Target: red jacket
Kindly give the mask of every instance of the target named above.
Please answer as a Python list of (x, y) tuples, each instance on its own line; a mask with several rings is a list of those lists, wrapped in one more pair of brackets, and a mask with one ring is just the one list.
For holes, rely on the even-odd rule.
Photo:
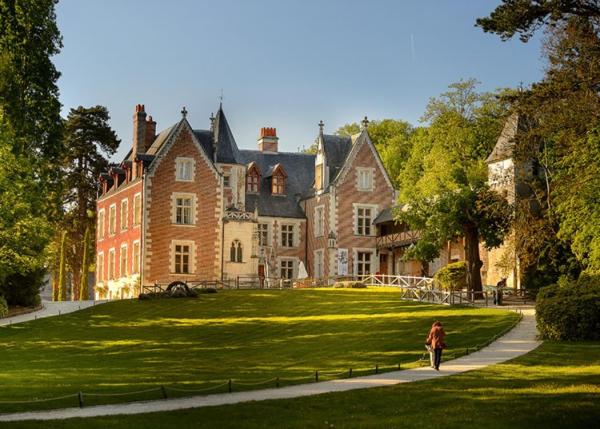
[(433, 326), (430, 331), (428, 336), (426, 342), (431, 345), (432, 348), (437, 349), (442, 349), (447, 347), (444, 341), (446, 335), (443, 327), (438, 325), (439, 326)]

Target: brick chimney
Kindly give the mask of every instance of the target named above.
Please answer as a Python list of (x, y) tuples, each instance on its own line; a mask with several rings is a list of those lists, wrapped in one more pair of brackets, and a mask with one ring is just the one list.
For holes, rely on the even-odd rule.
[(153, 121), (153, 120), (152, 116), (148, 116), (147, 120), (146, 121), (146, 134), (144, 142), (144, 148), (143, 153), (147, 152), (149, 148), (152, 144), (156, 137), (156, 121)]
[(135, 107), (135, 111), (133, 117), (133, 147), (132, 152), (134, 156), (138, 154), (145, 153), (146, 149), (145, 145), (146, 135), (146, 124), (147, 126), (145, 107), (141, 104), (137, 104)]
[(269, 152), (278, 152), (278, 138), (276, 132), (276, 128), (263, 127), (260, 131), (260, 135), (258, 141), (258, 147), (260, 151)]

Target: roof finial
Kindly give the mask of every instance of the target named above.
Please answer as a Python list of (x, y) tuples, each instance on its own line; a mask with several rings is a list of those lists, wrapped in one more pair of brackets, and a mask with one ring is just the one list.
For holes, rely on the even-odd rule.
[(220, 108), (222, 108), (223, 98), (224, 98), (223, 95), (223, 90), (221, 87), (221, 92), (219, 97), (220, 103)]
[(323, 135), (324, 127), (324, 123), (321, 119), (318, 125), (319, 127), (319, 131), (320, 135)]
[(185, 118), (186, 118), (188, 112), (187, 111), (185, 106), (184, 105), (181, 111), (182, 117)]
[(214, 127), (215, 118), (213, 112), (211, 112), (211, 114), (209, 118), (210, 122), (210, 130), (213, 131)]
[(368, 118), (367, 117), (366, 115), (362, 121), (363, 129), (367, 129), (369, 122)]

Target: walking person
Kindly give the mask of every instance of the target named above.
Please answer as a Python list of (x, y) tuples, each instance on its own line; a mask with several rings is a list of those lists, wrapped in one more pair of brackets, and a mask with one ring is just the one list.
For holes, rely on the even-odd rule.
[(442, 350), (446, 348), (445, 339), (445, 332), (440, 321), (435, 321), (433, 324), (431, 329), (426, 340), (426, 344), (430, 346), (433, 351), (432, 367), (439, 372), (439, 368), (441, 361)]

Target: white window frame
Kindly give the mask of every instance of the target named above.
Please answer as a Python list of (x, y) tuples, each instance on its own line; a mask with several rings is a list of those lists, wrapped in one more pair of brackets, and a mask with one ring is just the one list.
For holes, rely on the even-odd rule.
[(120, 227), (121, 231), (125, 230), (128, 228), (128, 224), (129, 206), (128, 199), (122, 199), (120, 205)]
[(126, 243), (122, 243), (120, 247), (119, 270), (119, 278), (127, 277), (128, 275), (128, 247)]
[[(192, 240), (172, 240), (171, 242), (170, 269), (172, 274), (179, 275), (191, 275), (195, 273), (196, 269), (195, 261), (196, 259), (196, 253), (195, 242)], [(188, 273), (176, 273), (176, 246), (189, 246)]]
[(133, 274), (137, 274), (140, 272), (141, 258), (141, 249), (140, 240), (134, 240), (132, 244), (132, 262), (131, 273)]
[(223, 174), (223, 184), (224, 188), (232, 188), (231, 181), (232, 178), (230, 174)]
[[(360, 236), (364, 236), (368, 237), (375, 236), (375, 228), (372, 222), (377, 217), (378, 211), (378, 205), (355, 203), (357, 204), (353, 204), (353, 217), (354, 235)], [(363, 231), (359, 230), (359, 209), (369, 209), (370, 213), (369, 222), (365, 222), (363, 225)], [(368, 233), (364, 230), (368, 227)]]
[(103, 208), (98, 211), (97, 230), (98, 236), (98, 240), (102, 240), (105, 236), (105, 220), (106, 222), (105, 215), (105, 209)]
[[(172, 224), (180, 226), (192, 226), (196, 225), (197, 221), (196, 198), (196, 194), (192, 193), (172, 193)], [(191, 199), (190, 210), (190, 223), (183, 223), (177, 222), (177, 211), (178, 207), (177, 202), (178, 199)]]
[(141, 193), (137, 193), (134, 195), (133, 202), (133, 226), (139, 226), (141, 223), (142, 216), (141, 203)]
[(108, 268), (107, 279), (109, 280), (113, 280), (115, 279), (116, 271), (116, 255), (115, 248), (111, 248), (109, 249), (108, 258)]
[(109, 214), (108, 225), (109, 223), (108, 231), (108, 235), (113, 237), (116, 233), (116, 223), (117, 219), (116, 208), (116, 203), (114, 203), (109, 206)]
[[(284, 248), (290, 248), (297, 247), (296, 234), (296, 224), (290, 223), (281, 223), (280, 228), (280, 246)], [(284, 242), (284, 227), (286, 227), (286, 238), (291, 233), (291, 245), (289, 245), (289, 238)], [(290, 232), (289, 227), (292, 227)]]
[(179, 182), (193, 182), (195, 177), (195, 162), (194, 158), (181, 157), (177, 157), (175, 161), (175, 180)]
[(102, 251), (98, 253), (97, 258), (96, 269), (97, 279), (97, 283), (100, 283), (104, 281), (104, 267), (105, 269), (104, 252)]
[[(285, 258), (283, 257), (279, 259), (279, 276), (283, 279), (295, 279), (297, 275), (297, 259), (293, 258)], [(282, 271), (285, 269), (287, 274), (291, 268), (291, 277), (284, 276)], [(291, 262), (291, 267), (288, 266)], [(285, 263), (286, 267), (283, 267)]]
[(325, 209), (324, 205), (320, 205), (315, 207), (314, 212), (314, 237), (320, 237), (325, 235)]
[(359, 256), (358, 258), (359, 253), (370, 254), (369, 263), (369, 272), (367, 273), (363, 272), (362, 276), (363, 275), (373, 274), (377, 271), (376, 257), (376, 253), (375, 249), (371, 248), (355, 248), (353, 254), (353, 263), (354, 273), (359, 276)]
[(324, 250), (322, 249), (318, 249), (314, 251), (314, 278), (319, 279), (323, 277), (324, 275), (325, 262), (324, 259)]
[(357, 181), (357, 189), (364, 192), (367, 191), (374, 191), (374, 175), (375, 169), (368, 167), (356, 167)]
[[(260, 220), (257, 226), (258, 239), (258, 243), (260, 247), (265, 247), (269, 246), (270, 240), (270, 224), (265, 222), (260, 222)], [(262, 226), (266, 227), (262, 230), (261, 231), (261, 226)]]

